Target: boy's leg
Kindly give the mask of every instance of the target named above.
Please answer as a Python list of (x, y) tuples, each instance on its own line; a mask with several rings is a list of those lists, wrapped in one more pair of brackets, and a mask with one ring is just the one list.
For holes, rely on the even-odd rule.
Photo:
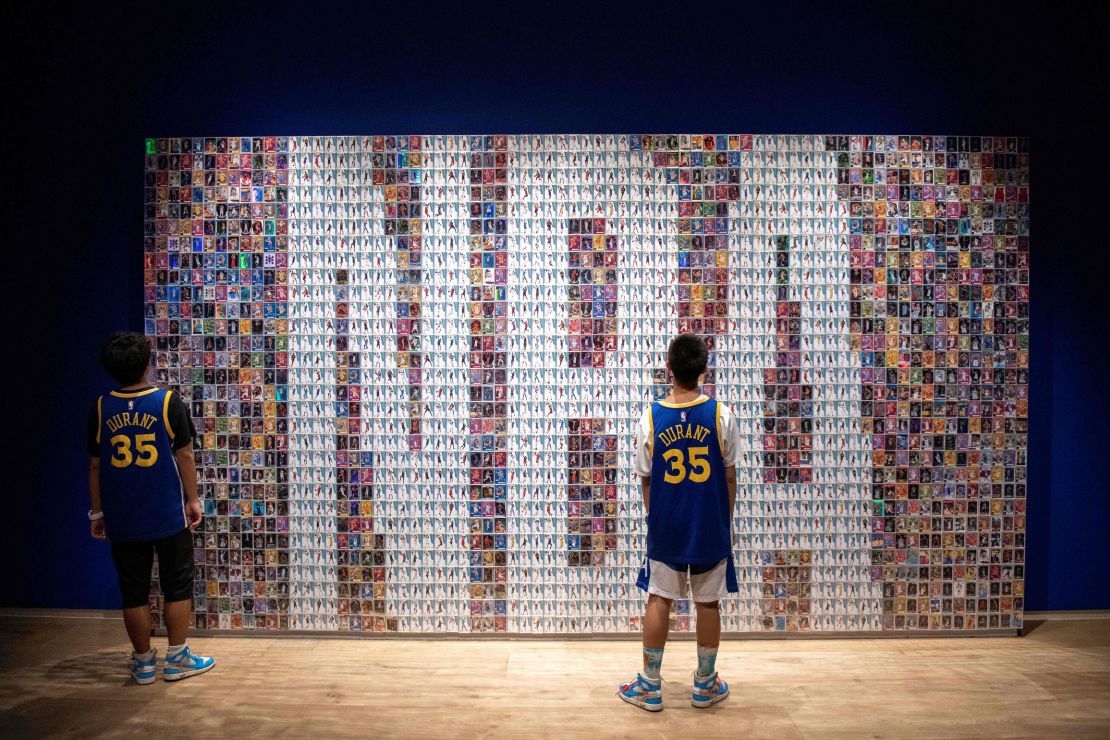
[(190, 615), (192, 611), (192, 598), (174, 601), (166, 601), (164, 605), (164, 614), (167, 631), (168, 645), (173, 646), (185, 645)]
[(142, 606), (123, 609), (123, 616), (127, 633), (135, 653), (145, 655), (150, 651), (151, 615), (149, 603)]
[(719, 599), (729, 592), (731, 560), (725, 560), (710, 569), (691, 575), (691, 589), (696, 606), (697, 622), (696, 626), (698, 667), (695, 675), (691, 701), (692, 705), (697, 708), (709, 707), (729, 696), (728, 684), (720, 679), (715, 665), (720, 641), (721, 620)]
[(660, 671), (663, 654), (668, 632), (669, 613), (672, 601), (656, 594), (649, 594), (643, 621), (643, 668), (634, 681), (623, 683), (618, 686), (618, 696), (624, 701), (649, 711), (658, 711), (663, 709)]
[(156, 542), (159, 562), (159, 580), (164, 599), (164, 614), (169, 646), (181, 646), (186, 642), (189, 619), (192, 610), (195, 567), (193, 556), (192, 532), (186, 529), (179, 533)]
[(655, 680), (660, 678), (661, 663), (669, 629), (669, 617), (673, 601), (657, 594), (650, 594), (645, 610), (643, 632), (643, 655), (644, 667), (643, 676)]
[(643, 643), (646, 648), (664, 648), (667, 640), (669, 631), (669, 615), (674, 601), (654, 593), (649, 595), (645, 611), (643, 627)]
[(164, 675), (165, 681), (175, 681), (205, 672), (214, 666), (214, 658), (193, 655), (186, 641), (188, 627), (193, 601), (194, 572), (192, 533), (188, 528), (177, 534), (158, 541), (157, 545), (160, 568), (160, 582), (165, 602), (165, 617), (169, 644), (166, 656)]
[(151, 618), (149, 599), (154, 547), (152, 542), (111, 542), (111, 553), (116, 569), (123, 601), (123, 613), (126, 630), (134, 651), (130, 663), (130, 675), (139, 684), (150, 684), (156, 680), (156, 655), (150, 644)]
[(127, 633), (135, 653), (145, 656), (150, 650), (151, 615), (149, 606), (150, 588), (154, 549), (153, 542), (110, 542), (111, 553), (116, 570), (123, 602), (123, 614)]
[(702, 676), (712, 676), (715, 671), (715, 662), (719, 646), (721, 626), (720, 621), (720, 609), (718, 600), (713, 602), (696, 602), (697, 626), (696, 624), (698, 664), (697, 675)]

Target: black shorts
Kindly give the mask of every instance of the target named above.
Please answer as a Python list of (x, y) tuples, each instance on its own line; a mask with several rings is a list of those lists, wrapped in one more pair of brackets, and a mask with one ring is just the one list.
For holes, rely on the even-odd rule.
[(111, 550), (123, 599), (123, 609), (145, 606), (149, 602), (154, 552), (158, 554), (160, 587), (166, 602), (188, 600), (192, 598), (195, 568), (193, 560), (194, 549), (191, 529), (185, 528), (179, 533), (157, 540), (137, 542), (111, 542)]

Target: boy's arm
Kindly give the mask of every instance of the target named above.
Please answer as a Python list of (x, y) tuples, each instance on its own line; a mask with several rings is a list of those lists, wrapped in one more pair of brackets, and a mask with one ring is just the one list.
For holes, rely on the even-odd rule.
[(736, 476), (736, 471), (735, 466), (730, 466), (725, 468), (729, 502), (728, 510), (729, 512), (730, 528), (735, 505), (737, 483)]
[(649, 405), (643, 412), (635, 429), (634, 440), (634, 447), (636, 451), (634, 463), (635, 472), (640, 478), (643, 506), (645, 517), (648, 513), (650, 504), (650, 478), (652, 463), (652, 437), (651, 408)]
[(189, 528), (193, 529), (201, 523), (203, 516), (203, 509), (200, 503), (197, 488), (197, 475), (192, 443), (196, 436), (196, 431), (188, 411), (177, 392), (170, 391), (168, 402), (169, 423), (172, 430), (174, 455), (185, 496), (185, 511)]
[(739, 461), (740, 440), (738, 424), (733, 410), (725, 405), (723, 417), (725, 417), (724, 446), (723, 452), (725, 457), (726, 482), (728, 493), (730, 531), (735, 508), (737, 483), (736, 476), (736, 466)]
[(100, 420), (100, 399), (91, 406), (88, 416), (87, 425), (87, 450), (89, 457), (88, 485), (90, 501), (90, 516), (100, 515), (95, 519), (90, 520), (90, 533), (93, 538), (99, 540), (107, 540), (106, 530), (103, 514), (99, 477), (100, 469), (100, 439), (99, 434)]
[(188, 526), (192, 529), (200, 524), (203, 514), (198, 495), (195, 461), (191, 444), (174, 450), (174, 454), (186, 499), (185, 508), (188, 519)]
[[(93, 515), (102, 513), (99, 479), (100, 461), (99, 457), (90, 457), (88, 477), (88, 484), (90, 500), (90, 508)], [(90, 533), (93, 538), (99, 540), (107, 540), (106, 533), (103, 516), (90, 522)]]

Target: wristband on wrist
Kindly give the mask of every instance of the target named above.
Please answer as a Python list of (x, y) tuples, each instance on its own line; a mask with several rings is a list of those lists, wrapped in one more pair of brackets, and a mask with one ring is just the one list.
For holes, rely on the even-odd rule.
[(94, 513), (90, 508), (88, 515), (88, 519), (91, 521), (101, 520), (104, 516), (104, 512), (102, 511)]

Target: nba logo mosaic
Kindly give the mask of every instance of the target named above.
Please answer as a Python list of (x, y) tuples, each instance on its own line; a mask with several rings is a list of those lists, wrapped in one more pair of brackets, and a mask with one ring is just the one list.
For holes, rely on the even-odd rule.
[[(643, 598), (634, 583), (645, 545), (639, 483), (632, 471), (632, 434), (644, 404), (667, 393), (666, 346), (676, 333), (696, 332), (711, 348), (703, 390), (733, 408), (742, 432), (734, 531), (740, 593), (721, 602), (725, 631), (1006, 630), (1021, 627), (1024, 590), (1029, 343), (1029, 146), (1026, 138), (980, 136), (559, 135), (155, 138), (145, 141), (144, 304), (156, 380), (180, 392), (197, 426), (196, 456), (206, 520), (196, 534), (195, 624), (207, 629), (443, 633), (617, 633), (638, 630)], [(694, 610), (680, 600), (671, 618), (674, 630), (693, 630)]]

